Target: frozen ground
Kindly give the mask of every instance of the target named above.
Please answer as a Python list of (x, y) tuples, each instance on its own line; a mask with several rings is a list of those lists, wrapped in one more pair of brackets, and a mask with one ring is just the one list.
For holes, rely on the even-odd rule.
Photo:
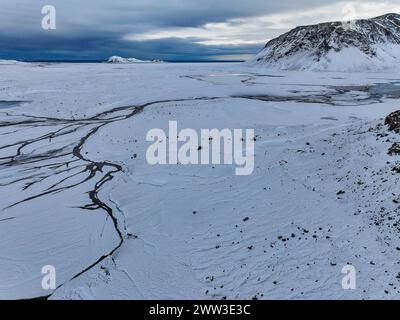
[[(399, 211), (399, 174), (391, 171), (397, 160), (386, 151), (398, 137), (386, 131), (382, 118), (399, 108), (400, 84), (397, 74), (371, 73), (362, 74), (294, 72), (270, 72), (237, 64), (150, 64), (124, 65), (90, 64), (2, 64), (0, 82), (0, 208), (0, 298), (31, 298), (48, 296), (52, 299), (242, 299), (398, 298), (399, 290), (400, 233), (398, 229)], [(249, 176), (235, 176), (235, 166), (149, 166), (145, 160), (147, 131), (154, 128), (168, 128), (168, 120), (177, 120), (179, 128), (255, 128), (255, 172)], [(341, 289), (342, 267), (350, 263), (357, 269), (357, 290), (349, 291)], [(48, 292), (41, 288), (43, 265), (55, 265), (57, 272), (57, 290)]]

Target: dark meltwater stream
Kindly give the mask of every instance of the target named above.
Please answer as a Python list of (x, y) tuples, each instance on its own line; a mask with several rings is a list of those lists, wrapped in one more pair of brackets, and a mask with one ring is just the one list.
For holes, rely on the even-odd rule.
[[(90, 143), (90, 138), (96, 134), (100, 129), (112, 123), (128, 119), (143, 111), (147, 107), (158, 104), (174, 102), (195, 101), (208, 101), (218, 99), (218, 97), (200, 97), (191, 99), (161, 100), (139, 105), (133, 105), (114, 108), (97, 114), (89, 118), (77, 119), (70, 119), (20, 114), (16, 115), (3, 112), (0, 119), (0, 125), (1, 135), (7, 135), (11, 137), (7, 142), (0, 142), (0, 170), (12, 168), (14, 174), (10, 181), (0, 182), (0, 186), (4, 187), (19, 183), (23, 183), (20, 200), (0, 210), (6, 213), (8, 209), (33, 200), (53, 195), (84, 184), (93, 181), (93, 186), (91, 190), (87, 191), (89, 203), (79, 208), (86, 211), (92, 211), (100, 210), (105, 211), (114, 224), (115, 231), (120, 239), (118, 244), (111, 251), (104, 254), (77, 274), (71, 277), (71, 280), (81, 275), (115, 253), (121, 246), (127, 236), (110, 206), (99, 197), (99, 192), (105, 184), (114, 179), (115, 175), (123, 171), (123, 166), (107, 161), (93, 161), (83, 150), (85, 146)], [(58, 181), (29, 197), (23, 198), (23, 193), (35, 185), (39, 185), (49, 178), (58, 178)], [(31, 130), (30, 138), (18, 140), (16, 134), (20, 131)], [(13, 106), (22, 102), (7, 101), (2, 105)], [(12, 220), (12, 216), (3, 221)], [(36, 133), (39, 128), (41, 133)]]
[(22, 104), (26, 103), (30, 103), (32, 101), (10, 101), (0, 100), (0, 109), (6, 109), (19, 106)]

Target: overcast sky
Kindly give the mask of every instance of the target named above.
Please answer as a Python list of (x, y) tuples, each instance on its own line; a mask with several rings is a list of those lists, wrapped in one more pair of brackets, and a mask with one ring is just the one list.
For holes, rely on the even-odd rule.
[[(371, 17), (390, 12), (400, 13), (400, 0), (386, 1), (367, 1), (363, 0), (347, 1), (319, 0), (138, 0), (0, 0), (0, 58), (7, 59), (46, 60), (102, 60), (112, 55), (117, 55), (142, 59), (181, 60), (241, 60), (259, 51), (267, 41), (297, 26), (328, 21)], [(41, 12), (44, 5), (53, 5), (56, 9), (56, 30), (43, 30), (41, 23), (44, 16)]]

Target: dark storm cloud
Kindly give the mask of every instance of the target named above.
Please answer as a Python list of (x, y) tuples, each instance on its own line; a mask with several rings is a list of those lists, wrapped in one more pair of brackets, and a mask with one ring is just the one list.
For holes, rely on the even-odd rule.
[[(184, 60), (213, 60), (228, 56), (234, 57), (257, 52), (267, 40), (297, 25), (349, 16), (373, 15), (387, 11), (398, 10), (399, 0), (390, 3), (358, 1), (345, 2), (322, 0), (304, 0), (295, 2), (291, 0), (252, 0), (248, 1), (238, 0), (111, 0), (2, 0), (0, 6), (0, 58), (35, 59), (103, 59), (110, 55), (121, 55), (145, 59)], [(49, 31), (41, 30), (41, 7), (48, 4), (55, 6), (57, 13), (57, 29)]]
[(8, 59), (29, 60), (104, 60), (108, 57), (114, 55), (129, 57), (135, 57), (139, 59), (153, 59), (171, 61), (186, 61), (241, 60), (240, 55), (251, 54), (261, 49), (260, 45), (228, 46), (206, 46), (192, 42), (190, 39), (165, 39), (146, 41), (139, 41), (122, 42), (115, 39), (112, 34), (107, 37), (92, 34), (89, 36), (65, 37), (45, 37), (37, 36), (26, 39), (22, 42), (14, 42), (15, 39), (0, 36), (0, 43), (3, 43), (2, 50), (2, 58)]

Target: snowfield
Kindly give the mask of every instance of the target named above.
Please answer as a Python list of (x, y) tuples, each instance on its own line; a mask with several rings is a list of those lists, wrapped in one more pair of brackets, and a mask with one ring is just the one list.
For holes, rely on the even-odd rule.
[[(389, 113), (399, 109), (400, 82), (396, 73), (364, 73), (272, 72), (239, 64), (35, 64), (2, 64), (0, 82), (0, 174), (1, 196), (0, 299), (25, 299), (41, 297), (60, 299), (396, 299), (400, 291), (399, 174), (393, 170), (399, 155), (388, 155), (388, 150), (400, 137), (389, 131), (383, 120)], [(235, 165), (162, 165), (150, 166), (145, 158), (147, 148), (146, 133), (153, 128), (167, 129), (169, 120), (176, 120), (180, 128), (207, 129), (255, 129), (255, 170), (251, 176), (235, 176)], [(42, 266), (53, 265), (57, 272), (57, 289), (48, 291), (42, 288)], [(343, 290), (341, 268), (352, 264), (357, 272), (357, 290)]]

